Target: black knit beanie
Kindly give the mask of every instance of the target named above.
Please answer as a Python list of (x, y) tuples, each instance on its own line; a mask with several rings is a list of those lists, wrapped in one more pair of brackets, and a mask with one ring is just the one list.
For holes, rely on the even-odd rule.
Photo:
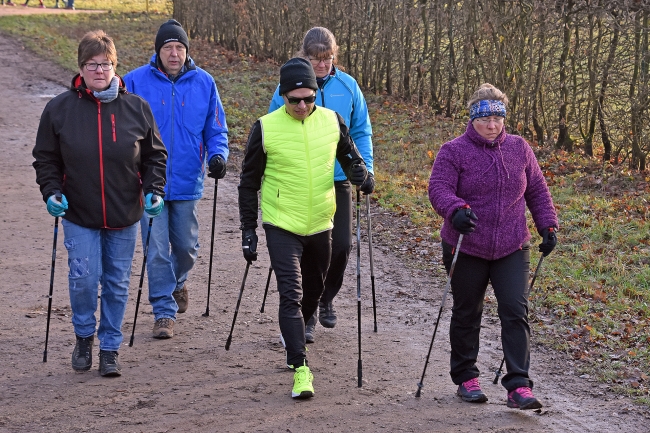
[(187, 51), (189, 51), (189, 38), (179, 22), (173, 19), (171, 19), (161, 25), (156, 36), (155, 43), (155, 51), (158, 55), (162, 46), (169, 42), (180, 42), (185, 46)]
[(314, 90), (318, 89), (315, 73), (309, 61), (303, 58), (296, 57), (289, 60), (280, 68), (280, 85), (279, 92), (281, 96), (297, 88), (309, 88)]

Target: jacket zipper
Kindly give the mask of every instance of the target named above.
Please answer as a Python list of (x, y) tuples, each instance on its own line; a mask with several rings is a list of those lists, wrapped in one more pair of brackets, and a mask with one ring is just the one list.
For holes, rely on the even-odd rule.
[[(312, 191), (313, 186), (312, 183), (312, 177), (308, 175), (311, 173), (311, 161), (309, 149), (309, 141), (306, 133), (305, 120), (302, 121), (303, 134), (305, 145), (305, 151), (307, 164), (308, 182), (309, 182), (308, 186), (307, 191)], [(308, 218), (306, 232), (309, 233), (311, 229), (311, 222), (313, 211), (313, 201), (312, 203), (313, 194), (309, 194), (308, 207), (309, 211), (307, 213)]]
[[(175, 82), (170, 80), (172, 85), (171, 100), (171, 104), (170, 108), (171, 112), (171, 142), (168, 149), (167, 168), (168, 166), (168, 178), (171, 179), (172, 177), (172, 170), (173, 150), (175, 143), (174, 135), (175, 127), (175, 114), (174, 110), (175, 96)], [(171, 200), (171, 196), (172, 198), (171, 182), (167, 183), (168, 191), (168, 195)]]
[(115, 144), (116, 140), (116, 130), (115, 115), (111, 113), (112, 134), (113, 141)]
[(101, 116), (101, 102), (97, 101), (98, 113), (98, 132), (99, 154), (100, 176), (101, 191), (102, 207), (102, 212), (105, 229), (108, 227), (107, 221), (105, 191), (104, 178), (103, 155), (102, 127)]

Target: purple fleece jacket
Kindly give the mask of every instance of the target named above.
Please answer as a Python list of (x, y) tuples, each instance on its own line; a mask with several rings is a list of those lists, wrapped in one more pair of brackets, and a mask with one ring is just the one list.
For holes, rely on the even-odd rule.
[(532, 238), (527, 226), (525, 207), (529, 208), (538, 232), (549, 227), (558, 228), (558, 219), (548, 187), (532, 149), (523, 138), (505, 133), (505, 127), (493, 142), (480, 136), (470, 121), (464, 134), (444, 144), (441, 148), (434, 162), (428, 188), (430, 202), (437, 213), (445, 219), (440, 233), (443, 241), (455, 246), (460, 235), (453, 227), (451, 219), (455, 210), (468, 204), (477, 216), (475, 232), (464, 237), (461, 247), (463, 253), (489, 260), (495, 260), (506, 256), (521, 248), (523, 244)]

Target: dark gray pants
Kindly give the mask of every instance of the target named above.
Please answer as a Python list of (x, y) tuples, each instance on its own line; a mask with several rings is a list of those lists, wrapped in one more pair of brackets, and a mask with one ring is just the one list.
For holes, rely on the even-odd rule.
[[(503, 258), (496, 260), (487, 260), (461, 253), (458, 257), (451, 284), (454, 305), (450, 325), (450, 341), (451, 345), (450, 374), (454, 383), (458, 385), (480, 375), (476, 363), (479, 350), (479, 338), (485, 293), (489, 282), (491, 283), (498, 303), (498, 313), (501, 323), (501, 335), (507, 373), (502, 380), (502, 384), (509, 392), (521, 386), (533, 388), (533, 382), (528, 375), (530, 360), (530, 330), (528, 322), (528, 301), (530, 257), (529, 243), (519, 250)], [(443, 242), (443, 261), (448, 272), (453, 258), (453, 246)]]
[(344, 275), (352, 248), (353, 227), (352, 212), (352, 193), (350, 181), (335, 182), (336, 204), (336, 211), (334, 217), (334, 227), (332, 231), (332, 251), (330, 264), (325, 281), (325, 288), (320, 302), (327, 303), (332, 302), (335, 297), (341, 288), (343, 283)]
[(275, 274), (280, 298), (279, 309), (279, 323), (281, 332), (286, 344), (287, 358), (287, 364), (291, 365), (300, 366), (306, 361), (305, 338), (305, 317), (310, 318), (317, 309), (318, 302), (323, 292), (325, 276), (329, 266), (331, 250), (331, 230), (308, 236), (301, 236), (270, 225), (264, 225), (268, 250), (273, 270)]

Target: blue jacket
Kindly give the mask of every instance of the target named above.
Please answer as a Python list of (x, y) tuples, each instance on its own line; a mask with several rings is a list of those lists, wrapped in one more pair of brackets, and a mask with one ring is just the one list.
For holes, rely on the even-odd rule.
[(140, 95), (150, 104), (164, 144), (168, 153), (166, 175), (165, 200), (196, 200), (202, 197), (206, 155), (208, 162), (214, 155), (221, 155), (226, 161), (229, 153), (226, 118), (215, 82), (211, 75), (195, 65), (192, 59), (188, 57), (184, 71), (173, 81), (156, 66), (156, 55), (153, 54), (150, 64), (142, 66), (128, 73), (123, 79), (128, 91)]
[[(334, 67), (331, 75), (327, 78), (322, 86), (317, 92), (316, 104), (333, 110), (340, 114), (349, 128), (349, 132), (369, 171), (374, 174), (373, 163), (372, 131), (366, 101), (355, 79)], [(284, 105), (284, 101), (279, 92), (279, 85), (273, 96), (269, 109), (269, 113)], [(334, 181), (342, 181), (347, 179), (338, 161), (336, 160)]]

